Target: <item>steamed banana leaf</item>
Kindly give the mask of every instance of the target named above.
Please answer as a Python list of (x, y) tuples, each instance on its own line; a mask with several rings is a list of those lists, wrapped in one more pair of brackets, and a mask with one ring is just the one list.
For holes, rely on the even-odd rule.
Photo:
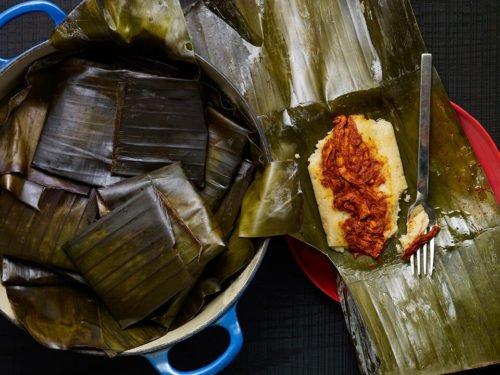
[(209, 135), (208, 154), (206, 168), (206, 185), (201, 194), (208, 202), (212, 210), (217, 209), (237, 170), (241, 163), (249, 132), (248, 130), (238, 125), (211, 107), (208, 107), (207, 112)]
[(7, 295), (18, 320), (22, 323), (24, 327), (37, 341), (46, 346), (55, 349), (86, 348), (103, 348), (103, 338), (100, 326), (99, 307), (97, 303), (82, 292), (74, 288), (59, 285), (53, 286), (7, 286)]
[(2, 264), (2, 284), (5, 286), (24, 286), (47, 285), (63, 285), (67, 282), (63, 277), (45, 268), (35, 264), (26, 262), (11, 258), (3, 257)]
[(39, 61), (29, 68), (26, 78), (27, 87), (9, 98), (5, 106), (0, 111), (0, 175), (15, 173), (22, 174), (27, 181), (23, 184), (30, 185), (30, 182), (50, 188), (61, 189), (78, 194), (86, 195), (90, 192), (87, 187), (46, 174), (31, 167), (32, 161), (45, 120), (49, 104), (49, 97), (52, 90), (52, 84), (50, 80), (53, 72), (49, 69), (42, 69), (45, 65), (49, 65), (57, 60), (48, 59)]
[[(262, 18), (263, 40), (261, 48), (247, 42), (225, 22), (201, 3), (192, 7), (186, 15), (195, 50), (229, 77), (260, 117), (275, 161), (296, 158), (305, 203), (303, 228), (294, 235), (325, 253), (339, 270), (351, 298), (342, 301), (364, 373), (444, 373), (500, 362), (498, 327), (500, 315), (498, 257), (500, 234), (498, 228), (499, 211), (482, 172), (452, 109), (438, 75), (434, 76), (432, 108), (430, 198), (432, 206), (436, 207), (441, 233), (437, 239), (436, 269), (432, 278), (416, 279), (397, 254), (395, 240), (389, 242), (380, 263), (362, 257), (356, 259), (349, 253), (337, 253), (328, 248), (307, 170), (307, 160), (314, 150), (315, 144), (330, 130), (332, 117), (340, 113), (361, 113), (373, 118), (384, 118), (393, 123), (411, 197), (415, 197), (415, 184), (418, 136), (419, 68), (420, 56), (425, 49), (408, 0), (381, 1), (319, 0), (314, 2), (303, 0), (283, 1), (264, 0), (257, 12), (241, 17), (236, 13), (224, 13), (225, 17), (238, 17), (240, 22), (228, 21), (249, 28), (247, 19)], [(398, 231), (404, 232), (407, 204), (403, 202)], [(269, 235), (264, 226), (253, 234)], [(263, 210), (254, 220), (258, 222), (268, 211)]]
[(242, 204), (242, 211), (239, 228), (239, 237), (265, 237), (299, 232), (302, 226), (303, 197), (299, 182), (298, 169), (296, 162), (284, 160), (286, 161), (274, 161), (268, 164), (264, 172), (259, 172), (245, 194)]
[(0, 176), (0, 187), (10, 192), (19, 200), (29, 206), (39, 211), (39, 202), (43, 193), (45, 189), (44, 187), (23, 178), (18, 175), (14, 174), (4, 174)]
[(215, 220), (219, 223), (222, 233), (224, 239), (230, 234), (239, 215), (242, 202), (246, 192), (252, 181), (254, 174), (255, 166), (248, 160), (244, 160), (241, 164), (236, 176), (215, 214)]
[(171, 221), (165, 206), (167, 202), (152, 185), (130, 199), (130, 200), (87, 228), (65, 245), (64, 249), (85, 279), (99, 296), (123, 329), (143, 319), (169, 300), (191, 283), (191, 275), (181, 255), (174, 249), (175, 239)]
[(109, 70), (104, 66), (75, 58), (71, 58), (59, 64), (58, 71), (60, 83), (52, 97), (51, 105), (38, 144), (32, 165), (54, 175), (65, 177), (86, 184), (96, 186), (105, 186), (121, 180), (111, 175), (111, 162), (113, 147), (113, 137), (114, 127), (117, 110), (117, 99), (120, 89), (120, 72)]
[(163, 194), (178, 213), (180, 218), (201, 244), (203, 248), (202, 257), (208, 261), (212, 259), (220, 252), (224, 244), (221, 238), (220, 230), (204, 200), (199, 195), (191, 184), (179, 163), (175, 163), (144, 175), (130, 178), (105, 188), (98, 190), (101, 214), (112, 210), (129, 199), (135, 193), (146, 187), (151, 183)]
[(38, 263), (43, 265), (62, 268), (68, 270), (75, 270), (74, 265), (62, 249), (62, 245), (91, 223), (97, 215), (97, 205), (94, 193), (89, 198), (76, 195), (59, 190), (47, 189), (40, 201), (39, 211), (33, 209), (20, 202), (8, 191), (0, 192), (0, 211), (2, 215), (0, 219), (0, 254)]
[(146, 55), (159, 51), (170, 59), (194, 63), (194, 55), (192, 46), (181, 7), (178, 0), (155, 1), (131, 0), (118, 2), (113, 0), (85, 0), (73, 10), (61, 25), (57, 27), (50, 39), (51, 44), (58, 49), (68, 51), (74, 51), (90, 44), (104, 43), (109, 45), (130, 47), (139, 52)]
[(143, 75), (128, 76), (119, 97), (117, 118), (114, 139), (112, 171), (115, 175), (134, 176), (149, 172), (171, 163), (178, 161), (182, 163), (187, 175), (194, 184), (201, 188), (204, 186), (208, 136), (208, 131), (205, 119), (202, 85), (198, 82), (194, 81)]
[[(107, 309), (85, 290), (77, 288), (76, 284), (68, 283), (66, 279), (47, 269), (30, 263), (4, 258), (2, 283), (8, 287), (9, 298), (13, 300), (16, 317), (31, 334), (41, 343), (52, 348), (58, 348), (79, 347), (104, 350), (106, 354), (112, 356), (124, 351), (144, 344), (165, 334), (166, 330), (159, 325), (154, 323), (145, 322), (130, 328), (122, 329), (119, 324), (111, 315)], [(94, 326), (97, 322), (95, 321), (96, 307), (98, 308), (100, 335)], [(87, 332), (89, 327), (95, 334), (82, 336), (78, 332)], [(76, 312), (73, 319), (64, 315), (69, 311)], [(68, 332), (76, 332), (69, 337)], [(86, 322), (93, 322), (90, 327)]]

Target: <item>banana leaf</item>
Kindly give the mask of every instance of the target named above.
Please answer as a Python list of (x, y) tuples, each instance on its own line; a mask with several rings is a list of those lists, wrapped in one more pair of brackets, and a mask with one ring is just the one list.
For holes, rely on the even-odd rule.
[[(101, 349), (111, 357), (126, 350), (140, 346), (165, 334), (166, 330), (157, 324), (145, 322), (123, 330), (106, 308), (100, 303), (86, 290), (79, 288), (73, 283), (68, 283), (68, 279), (47, 269), (31, 263), (22, 262), (4, 257), (3, 262), (3, 274), (2, 283), (8, 287), (9, 298), (12, 300), (18, 321), (42, 344), (52, 348), (80, 347), (94, 349)], [(97, 332), (95, 314), (98, 308), (100, 337)], [(81, 336), (79, 332), (87, 332), (90, 328), (94, 334)], [(70, 316), (65, 316), (69, 311), (77, 313)], [(91, 326), (85, 322), (93, 322)], [(69, 336), (70, 331), (76, 333)]]
[[(418, 135), (419, 71), (420, 54), (426, 51), (408, 0), (378, 1), (320, 0), (312, 2), (304, 0), (282, 1), (265, 0), (256, 14), (246, 14), (240, 25), (255, 17), (262, 18), (263, 40), (261, 48), (247, 42), (225, 22), (201, 3), (190, 8), (186, 16), (195, 50), (229, 77), (260, 117), (275, 161), (297, 158), (299, 176), (304, 197), (304, 226), (295, 236), (327, 255), (340, 272), (350, 296), (342, 301), (364, 373), (445, 373), (500, 362), (498, 327), (500, 312), (498, 271), (499, 211), (483, 173), (462, 131), (438, 76), (434, 75), (432, 107), (430, 196), (431, 205), (437, 208), (437, 219), (442, 230), (437, 239), (436, 270), (431, 278), (416, 279), (397, 253), (394, 239), (389, 242), (379, 263), (362, 257), (355, 259), (349, 252), (337, 253), (328, 248), (307, 170), (307, 160), (317, 143), (331, 127), (331, 119), (337, 114), (361, 113), (373, 118), (385, 118), (393, 124), (411, 197), (415, 197), (415, 188)], [(398, 224), (400, 234), (406, 230), (404, 221), (408, 204), (401, 202), (402, 210)], [(239, 17), (238, 13), (225, 16)]]
[(175, 209), (181, 219), (197, 239), (203, 248), (202, 257), (208, 261), (219, 254), (224, 244), (221, 238), (221, 233), (205, 201), (201, 198), (187, 178), (180, 164), (175, 163), (141, 176), (137, 176), (98, 190), (101, 214), (112, 210), (129, 199), (132, 195), (152, 183), (167, 199)]
[(37, 146), (32, 165), (46, 172), (71, 179), (88, 185), (103, 186), (118, 182), (121, 178), (112, 176), (110, 171), (113, 146), (113, 136), (117, 107), (117, 99), (120, 89), (120, 72), (106, 69), (106, 67), (79, 59), (71, 58), (62, 62), (58, 68), (58, 78), (60, 82), (51, 100), (51, 105)]
[(200, 188), (204, 186), (208, 136), (203, 99), (203, 87), (199, 82), (154, 76), (136, 75), (127, 78), (118, 100), (118, 114), (115, 129), (113, 152), (112, 173), (125, 176), (134, 176), (149, 172), (171, 163), (178, 161), (182, 162), (184, 168), (191, 181)]
[(97, 205), (94, 193), (89, 198), (76, 195), (59, 190), (47, 189), (40, 202), (40, 211), (35, 210), (18, 201), (9, 191), (3, 191), (0, 195), (0, 211), (2, 215), (0, 219), (0, 254), (38, 263), (42, 265), (60, 268), (67, 270), (75, 270), (74, 265), (62, 249), (62, 245), (91, 223), (97, 215)]
[(234, 178), (234, 180), (222, 201), (214, 216), (216, 221), (219, 223), (222, 233), (224, 239), (230, 234), (239, 215), (242, 202), (246, 192), (252, 181), (254, 174), (255, 166), (248, 160), (244, 160), (241, 164), (237, 174)]
[(254, 180), (244, 196), (242, 204), (242, 211), (239, 228), (239, 237), (265, 237), (299, 232), (302, 226), (302, 220), (303, 200), (299, 180), (297, 164), (293, 161), (274, 161), (268, 164), (263, 173), (258, 172)]
[(14, 174), (4, 174), (0, 176), (0, 187), (10, 192), (19, 200), (29, 206), (39, 211), (39, 202), (43, 193), (45, 189), (43, 186), (37, 184), (23, 178), (18, 175)]
[(207, 107), (207, 111), (209, 135), (208, 154), (206, 168), (206, 185), (204, 190), (200, 193), (207, 201), (214, 212), (217, 209), (237, 170), (241, 163), (248, 137), (249, 131), (235, 123), (211, 107)]
[(26, 76), (27, 87), (18, 92), (11, 97), (6, 99), (6, 105), (0, 109), (0, 175), (15, 173), (22, 174), (26, 180), (25, 184), (31, 186), (30, 182), (50, 188), (61, 189), (81, 195), (88, 195), (90, 188), (49, 175), (30, 167), (45, 120), (49, 104), (49, 97), (53, 86), (50, 80), (53, 71), (41, 69), (54, 60), (48, 59), (37, 62), (30, 67)]
[(164, 199), (152, 185), (130, 199), (130, 200), (87, 228), (65, 245), (64, 249), (85, 279), (99, 296), (123, 329), (142, 320), (190, 284), (191, 275), (183, 258), (178, 252), (174, 251), (175, 237)]
[(98, 348), (103, 346), (103, 339), (100, 324), (98, 304), (82, 292), (74, 288), (57, 285), (58, 286), (11, 286), (7, 287), (7, 295), (18, 320), (22, 323), (25, 329), (41, 344), (54, 349), (86, 348), (91, 347)]
[(63, 285), (67, 282), (63, 277), (45, 268), (32, 263), (30, 263), (7, 257), (3, 257), (2, 264), (2, 284), (5, 286), (24, 286), (47, 285)]
[(56, 28), (50, 39), (51, 44), (58, 49), (66, 51), (74, 51), (93, 43), (102, 43), (133, 48), (150, 54), (154, 51), (160, 51), (170, 59), (194, 63), (194, 54), (182, 10), (178, 0), (155, 1), (133, 0), (119, 2), (112, 0), (86, 0), (74, 9), (60, 26)]

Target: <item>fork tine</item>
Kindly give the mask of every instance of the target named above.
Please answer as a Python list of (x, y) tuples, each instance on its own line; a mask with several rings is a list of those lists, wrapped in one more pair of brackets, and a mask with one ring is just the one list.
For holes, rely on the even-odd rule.
[[(423, 259), (422, 257), (423, 265), (423, 275), (426, 275), (427, 273), (427, 244), (426, 242), (423, 246)], [(426, 228), (424, 232), (426, 235), (428, 231)]]
[(429, 273), (429, 277), (431, 277), (433, 272), (434, 262), (434, 253), (435, 247), (434, 242), (434, 238), (432, 238), (429, 243), (430, 252), (430, 256)]
[(417, 251), (416, 255), (417, 267), (417, 274), (419, 277), (421, 273), (420, 258), (420, 247)]
[(424, 244), (423, 247), (423, 255), (422, 259), (423, 265), (423, 275), (426, 275), (427, 273), (427, 244)]
[(411, 267), (412, 275), (416, 274), (415, 273), (415, 266), (414, 257), (416, 256), (412, 255), (411, 255), (410, 259)]

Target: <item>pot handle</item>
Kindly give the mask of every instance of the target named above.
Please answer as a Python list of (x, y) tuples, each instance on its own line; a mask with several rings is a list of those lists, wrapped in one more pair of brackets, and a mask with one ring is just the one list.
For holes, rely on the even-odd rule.
[(208, 365), (196, 370), (186, 371), (180, 371), (173, 368), (169, 361), (168, 355), (171, 347), (164, 350), (144, 355), (161, 375), (211, 375), (216, 374), (221, 371), (233, 361), (242, 348), (243, 342), (243, 337), (236, 313), (236, 303), (220, 318), (213, 325), (226, 329), (230, 337), (230, 341), (227, 349), (218, 358)]
[[(66, 13), (54, 4), (48, 1), (41, 1), (37, 0), (35, 1), (29, 1), (18, 4), (0, 13), (0, 29), (9, 22), (25, 14), (37, 12), (41, 12), (47, 14), (53, 21), (56, 26), (60, 24), (66, 17)], [(0, 58), (0, 69), (9, 63), (14, 58), (8, 59)]]

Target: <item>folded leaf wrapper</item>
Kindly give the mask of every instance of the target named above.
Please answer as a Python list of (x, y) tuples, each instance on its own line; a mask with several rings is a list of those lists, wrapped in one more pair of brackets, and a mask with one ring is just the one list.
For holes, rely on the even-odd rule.
[[(442, 231), (437, 238), (436, 268), (432, 278), (416, 279), (395, 249), (396, 240), (390, 240), (379, 263), (365, 257), (354, 258), (349, 252), (338, 253), (328, 248), (307, 169), (308, 157), (313, 153), (316, 143), (330, 130), (333, 117), (339, 114), (363, 114), (373, 119), (384, 118), (393, 124), (411, 197), (415, 197), (415, 187), (418, 135), (419, 73), (420, 54), (426, 50), (408, 1), (295, 0), (291, 1), (265, 0), (257, 10), (239, 8), (244, 14), (218, 11), (232, 24), (250, 28), (249, 20), (262, 19), (262, 41), (261, 47), (253, 46), (201, 2), (191, 7), (186, 15), (195, 51), (214, 65), (232, 81), (260, 117), (274, 160), (295, 159), (298, 165), (297, 175), (304, 195), (304, 224), (294, 236), (326, 254), (336, 266), (347, 286), (351, 298), (342, 301), (364, 373), (443, 373), (487, 365), (500, 361), (498, 328), (500, 319), (498, 256), (500, 235), (498, 228), (498, 208), (476, 159), (462, 131), (437, 74), (434, 75), (432, 107), (430, 197), (432, 207), (437, 207), (437, 219)], [(265, 221), (267, 210), (245, 223), (246, 210), (244, 206), (240, 230)], [(399, 232), (404, 233), (407, 203), (401, 202)], [(246, 196), (264, 190), (255, 181)], [(272, 235), (262, 230), (259, 234)]]
[(2, 263), (2, 283), (4, 286), (8, 286), (12, 285), (17, 286), (51, 285), (64, 285), (65, 281), (64, 278), (45, 268), (37, 265), (33, 263), (29, 263), (14, 259), (4, 257)]
[(96, 222), (65, 245), (64, 249), (83, 276), (100, 297), (123, 328), (142, 320), (190, 284), (191, 275), (179, 253), (174, 250), (175, 239), (173, 230), (163, 197), (153, 186), (149, 187), (133, 197), (126, 203)]

